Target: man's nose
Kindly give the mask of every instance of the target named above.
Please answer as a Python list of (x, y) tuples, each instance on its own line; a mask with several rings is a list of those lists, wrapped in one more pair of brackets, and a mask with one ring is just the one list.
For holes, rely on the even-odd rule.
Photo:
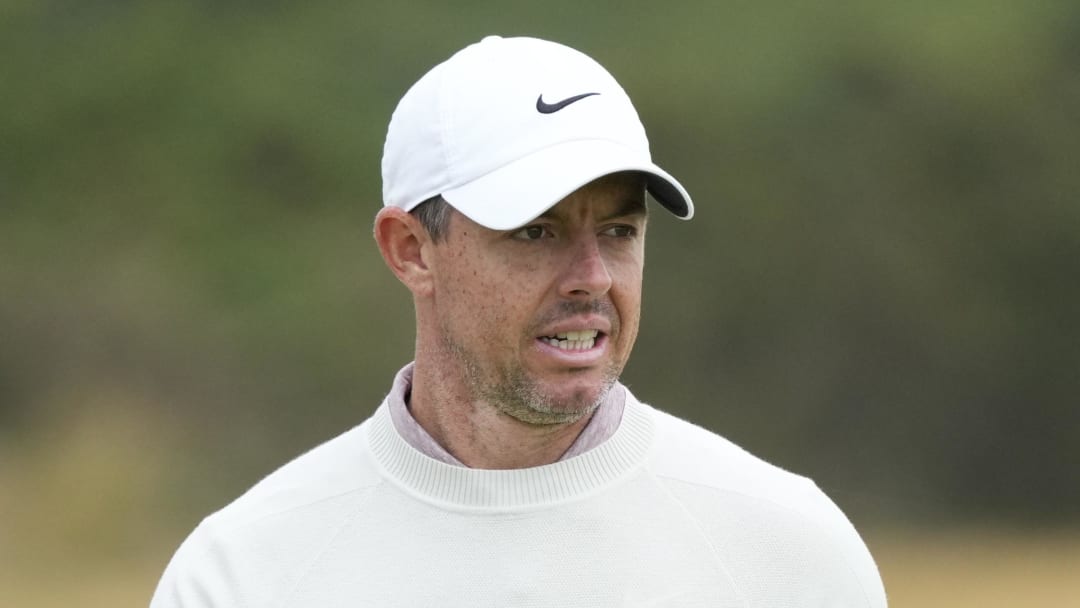
[(562, 296), (570, 298), (593, 298), (605, 294), (612, 287), (612, 278), (603, 255), (597, 235), (590, 235), (576, 240), (569, 255), (560, 290)]

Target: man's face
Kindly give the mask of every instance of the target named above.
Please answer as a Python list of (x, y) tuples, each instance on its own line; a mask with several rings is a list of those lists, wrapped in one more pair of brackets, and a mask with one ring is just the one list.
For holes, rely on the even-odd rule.
[(492, 231), (454, 212), (446, 239), (435, 246), (433, 308), (447, 365), (456, 366), (468, 399), (485, 402), (522, 421), (533, 424), (557, 424), (575, 421), (595, 410), (622, 371), (633, 346), (639, 326), (646, 218), (643, 178), (634, 172), (605, 176), (577, 190), (532, 223), (512, 231)]

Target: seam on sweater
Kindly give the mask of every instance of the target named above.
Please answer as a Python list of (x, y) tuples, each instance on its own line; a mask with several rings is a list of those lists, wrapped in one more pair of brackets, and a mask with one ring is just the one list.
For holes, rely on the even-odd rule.
[[(217, 515), (230, 507), (228, 506), (202, 520), (196, 530), (203, 527), (211, 545), (221, 545), (238, 531), (256, 524), (268, 518), (281, 515), (303, 508), (309, 507), (354, 493), (366, 490), (374, 490), (377, 485), (359, 487), (298, 505), (268, 513), (253, 519), (246, 519), (241, 522), (224, 521)], [(297, 577), (296, 581), (283, 597), (287, 599), (294, 593), (296, 588), (310, 570), (311, 564), (304, 567), (304, 573)], [(341, 525), (328, 542), (327, 546), (335, 540), (345, 525), (352, 522), (359, 514), (359, 509), (352, 515), (344, 519)], [(250, 605), (244, 596), (237, 594), (236, 599), (238, 603), (238, 608), (245, 608)], [(311, 559), (312, 564), (325, 552), (326, 546)]]
[(701, 520), (690, 512), (685, 503), (673, 494), (667, 484), (662, 482), (668, 478), (655, 472), (649, 465), (645, 470), (648, 475), (658, 481), (658, 485), (663, 493), (679, 508), (698, 531), (701, 537), (706, 543), (714, 556), (717, 565), (730, 581), (738, 596), (741, 605), (745, 608), (749, 607), (749, 601), (744, 592), (729, 569), (712, 539), (704, 528)]
[[(203, 519), (195, 531), (196, 532), (203, 529), (207, 538), (208, 549), (219, 554), (224, 554), (225, 548), (224, 533), (219, 532), (220, 524), (212, 519), (212, 515)], [(249, 605), (242, 593), (238, 590), (231, 595), (238, 603), (238, 608), (245, 608)], [(202, 599), (209, 605), (208, 600), (211, 594), (204, 587), (200, 587)], [(230, 572), (229, 579), (236, 580), (238, 577)], [(222, 565), (228, 564), (227, 560), (221, 560)]]
[(288, 606), (287, 602), (292, 599), (301, 584), (311, 572), (314, 564), (320, 560), (326, 552), (337, 540), (345, 529), (358, 519), (363, 514), (363, 506), (368, 502), (378, 486), (366, 486), (367, 494), (363, 499), (362, 504), (356, 507), (350, 515), (342, 520), (335, 531), (327, 540), (321, 549), (315, 553), (301, 569), (300, 573), (286, 592), (282, 594), (282, 599), (274, 604), (278, 606)]
[(383, 482), (381, 480), (373, 484), (353, 487), (333, 494), (327, 495), (264, 513), (256, 517), (246, 518), (240, 521), (230, 522), (227, 518), (223, 520), (224, 514), (232, 505), (227, 506), (206, 518), (214, 521), (214, 526), (226, 530), (241, 529), (261, 522), (267, 519), (314, 506), (344, 497), (348, 495), (373, 489)]
[[(731, 494), (769, 504), (793, 515), (819, 532), (833, 547), (841, 557), (845, 567), (857, 583), (861, 592), (864, 603), (868, 608), (873, 606), (870, 595), (862, 579), (853, 566), (846, 552), (840, 550), (839, 543), (833, 539), (830, 531), (796, 509), (771, 499), (756, 495), (727, 488), (722, 488), (711, 485), (686, 480), (671, 476), (667, 476), (656, 473), (655, 477), (660, 480), (664, 480), (713, 490), (719, 493)], [(666, 492), (687, 512), (687, 516), (699, 523), (698, 518), (689, 513), (683, 502), (669, 491), (665, 484), (661, 484)], [(797, 476), (802, 484), (807, 486), (817, 493), (821, 493), (820, 489), (811, 479), (801, 476)]]

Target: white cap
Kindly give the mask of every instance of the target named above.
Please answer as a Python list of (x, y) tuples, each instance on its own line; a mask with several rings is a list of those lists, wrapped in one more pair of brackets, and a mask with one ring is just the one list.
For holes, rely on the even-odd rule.
[(655, 199), (677, 216), (688, 220), (694, 214), (691, 199), (681, 184), (652, 162), (646, 133), (627, 94), (609, 73), (590, 57), (563, 45), (532, 38), (503, 38), (492, 36), (463, 49), (428, 72), (406, 92), (394, 112), (389, 125), (382, 163), (384, 205), (408, 210), (437, 195), (478, 224), (497, 230), (516, 228), (532, 220), (582, 186), (602, 176), (619, 171), (639, 171), (647, 177), (647, 189)]

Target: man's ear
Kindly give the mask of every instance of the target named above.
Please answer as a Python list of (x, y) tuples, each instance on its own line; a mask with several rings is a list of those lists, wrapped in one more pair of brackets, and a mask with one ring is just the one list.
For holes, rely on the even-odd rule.
[(430, 249), (434, 245), (427, 231), (415, 216), (397, 207), (383, 207), (375, 217), (374, 236), (382, 257), (390, 269), (405, 286), (417, 296), (430, 294), (433, 286), (432, 271), (428, 263), (428, 258), (431, 254)]

